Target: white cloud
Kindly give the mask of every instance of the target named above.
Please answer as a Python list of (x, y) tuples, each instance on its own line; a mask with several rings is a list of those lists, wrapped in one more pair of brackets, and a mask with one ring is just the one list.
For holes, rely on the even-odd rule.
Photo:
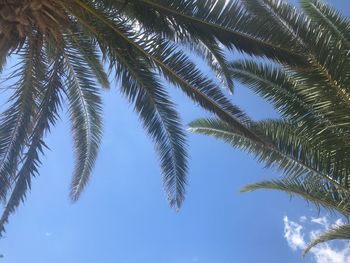
[(312, 216), (311, 222), (318, 224), (327, 228), (328, 228), (328, 224), (329, 226), (328, 221), (326, 217), (313, 218)]
[[(294, 250), (300, 250), (297, 252), (300, 252), (306, 248), (306, 244), (317, 235), (330, 227), (337, 225), (343, 224), (343, 221), (340, 219), (337, 220), (331, 225), (326, 217), (315, 218), (311, 218), (308, 222), (313, 223), (312, 228), (307, 231), (305, 229), (302, 225), (296, 222), (292, 221), (286, 216), (283, 218), (284, 224), (284, 236), (289, 246)], [(309, 253), (312, 255), (316, 263), (350, 263), (350, 248), (349, 243), (345, 242), (338, 242), (337, 246), (326, 243), (320, 244), (312, 249)], [(300, 222), (305, 223), (309, 220), (304, 216), (300, 218)], [(305, 238), (305, 235), (309, 237), (307, 241)]]
[(314, 248), (311, 252), (314, 256), (317, 263), (349, 263), (350, 261), (350, 249), (349, 247), (345, 247), (342, 249), (338, 249), (333, 248), (326, 244), (324, 244)]
[(306, 245), (304, 238), (301, 232), (303, 228), (302, 226), (295, 222), (289, 220), (287, 216), (285, 216), (284, 219), (284, 236), (288, 243), (290, 247), (294, 250), (300, 249), (304, 249)]

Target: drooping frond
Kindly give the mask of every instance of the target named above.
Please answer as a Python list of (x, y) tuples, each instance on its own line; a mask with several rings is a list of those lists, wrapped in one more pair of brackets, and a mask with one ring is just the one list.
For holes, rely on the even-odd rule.
[(21, 68), (17, 74), (13, 77), (19, 77), (19, 81), (13, 86), (16, 90), (10, 99), (11, 106), (2, 114), (0, 122), (0, 182), (0, 195), (1, 199), (5, 199), (8, 190), (15, 177), (17, 170), (17, 163), (20, 159), (20, 155), (24, 146), (28, 139), (28, 130), (30, 127), (33, 116), (35, 114), (33, 104), (36, 100), (38, 94), (42, 88), (42, 81), (46, 70), (46, 66), (41, 51), (37, 49), (35, 39), (29, 42), (24, 49), (22, 54), (23, 60), (18, 63)]
[(164, 186), (170, 205), (179, 209), (184, 199), (186, 181), (187, 163), (187, 155), (185, 147), (186, 145), (185, 135), (181, 127), (180, 121), (173, 104), (170, 100), (168, 94), (161, 86), (154, 73), (150, 72), (144, 66), (142, 69), (143, 62), (133, 61), (132, 57), (128, 57), (123, 53), (114, 54), (118, 59), (115, 71), (121, 82), (121, 91), (129, 100), (134, 105), (135, 111), (137, 111), (146, 130), (155, 142), (162, 169)]
[[(110, 49), (112, 44), (118, 41), (121, 47), (127, 47), (128, 52), (133, 52), (135, 56), (139, 56), (156, 65), (168, 80), (179, 86), (184, 92), (203, 107), (217, 114), (228, 121), (234, 123), (244, 132), (248, 134), (250, 131), (235, 118), (243, 116), (243, 113), (229, 102), (222, 93), (219, 87), (203, 75), (185, 55), (172, 44), (161, 38), (157, 37), (152, 37), (146, 38), (145, 35), (138, 35), (130, 31), (131, 27), (126, 25), (127, 21), (119, 20), (117, 25), (112, 24), (101, 18), (102, 14), (96, 13), (97, 19), (96, 24), (89, 27), (97, 27), (101, 30), (95, 30), (98, 32), (109, 32), (113, 35), (115, 39), (104, 38), (102, 45), (108, 45)], [(87, 10), (93, 15), (99, 10), (94, 10), (90, 6)], [(252, 137), (256, 136), (251, 134)]]
[(299, 129), (304, 132), (306, 137), (312, 137), (318, 141), (319, 147), (327, 149), (329, 153), (333, 151), (332, 156), (328, 157), (330, 163), (337, 159), (336, 167), (339, 167), (338, 173), (344, 174), (341, 176), (350, 179), (344, 170), (349, 171), (348, 158), (350, 151), (350, 145), (347, 139), (350, 131), (348, 123), (350, 121), (348, 113), (350, 109), (333, 89), (328, 88), (316, 81), (310, 80), (310, 72), (298, 73), (284, 70), (281, 68), (256, 63), (252, 61), (246, 60), (237, 62), (232, 64), (232, 70), (235, 78), (252, 89), (256, 93), (272, 103), (276, 110), (280, 112), (282, 116), (294, 123), (298, 123)]
[[(186, 181), (185, 175), (187, 168), (186, 161), (185, 140), (184, 135), (179, 125), (179, 120), (173, 105), (170, 101), (167, 94), (156, 80), (156, 76), (153, 72), (149, 71), (149, 66), (145, 63), (144, 59), (150, 59), (145, 51), (142, 50), (143, 46), (136, 45), (134, 37), (130, 40), (126, 39), (128, 32), (126, 26), (123, 30), (112, 25), (108, 25), (109, 30), (113, 30), (119, 34), (116, 34), (106, 42), (100, 43), (107, 46), (111, 63), (111, 68), (119, 67), (114, 70), (122, 84), (122, 91), (134, 105), (146, 129), (155, 142), (157, 150), (159, 154), (163, 172), (165, 190), (171, 205), (179, 208), (184, 198), (185, 185)], [(113, 47), (115, 41), (120, 42), (120, 50)], [(135, 47), (133, 48), (127, 44), (131, 44)], [(142, 45), (147, 45), (146, 40)], [(125, 46), (122, 42), (126, 42)]]
[[(315, 117), (314, 111), (311, 106), (307, 104), (304, 100), (305, 95), (298, 90), (298, 79), (293, 79), (293, 77), (280, 67), (256, 62), (253, 60), (240, 60), (230, 64), (234, 79), (245, 85), (258, 95), (273, 104), (274, 108), (285, 117), (294, 120), (298, 121), (302, 118)], [(316, 101), (310, 101), (313, 103)]]
[(350, 224), (344, 224), (346, 225), (342, 225), (334, 227), (321, 234), (314, 239), (307, 247), (304, 251), (303, 253), (304, 255), (309, 252), (312, 248), (318, 244), (329, 241), (334, 240), (349, 240), (350, 238)]
[[(32, 68), (33, 79), (41, 83), (42, 90), (38, 91), (36, 100), (38, 104), (31, 103), (33, 116), (26, 117), (32, 120), (31, 126), (26, 128), (25, 131), (27, 134), (26, 141), (27, 147), (23, 149), (24, 152), (21, 160), (17, 159), (14, 168), (15, 176), (11, 178), (14, 182), (14, 187), (12, 190), (1, 217), (0, 220), (0, 234), (2, 235), (5, 230), (4, 226), (8, 221), (9, 215), (14, 212), (19, 205), (21, 201), (24, 201), (27, 192), (31, 186), (31, 181), (32, 177), (38, 174), (38, 168), (41, 162), (39, 158), (46, 146), (43, 140), (45, 132), (49, 131), (51, 125), (54, 125), (58, 117), (58, 113), (60, 106), (62, 87), (61, 79), (60, 79), (62, 72), (62, 60), (57, 58), (49, 68), (47, 72), (42, 72), (40, 68)], [(45, 81), (36, 78), (44, 73), (47, 73)], [(42, 57), (35, 57), (31, 57), (36, 64), (35, 60), (42, 59)], [(16, 167), (20, 167), (17, 172)], [(34, 47), (29, 46), (29, 49)]]
[(71, 187), (70, 197), (74, 202), (78, 199), (87, 183), (95, 164), (101, 140), (102, 132), (102, 104), (99, 91), (98, 90), (95, 81), (92, 77), (94, 72), (89, 68), (90, 64), (84, 60), (85, 52), (79, 54), (80, 49), (75, 49), (69, 45), (65, 51), (64, 60), (64, 65), (66, 78), (65, 82), (67, 95), (69, 106), (69, 113), (72, 125), (72, 130), (74, 141), (76, 160)]

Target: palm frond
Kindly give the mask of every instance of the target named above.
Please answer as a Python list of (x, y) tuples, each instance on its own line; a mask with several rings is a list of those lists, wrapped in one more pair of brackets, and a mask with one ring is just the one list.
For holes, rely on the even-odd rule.
[(313, 240), (311, 242), (304, 251), (303, 253), (304, 255), (309, 252), (312, 248), (318, 244), (329, 241), (334, 240), (340, 240), (344, 239), (345, 240), (349, 240), (350, 238), (350, 224), (344, 224), (346, 225), (342, 225), (334, 227), (324, 233), (321, 234)]
[[(144, 49), (149, 45), (147, 39), (142, 40), (138, 34), (133, 35), (130, 24), (124, 19), (119, 20), (118, 26), (98, 18), (93, 25), (87, 25), (90, 29), (97, 26), (105, 28), (100, 31), (108, 34), (113, 32), (113, 37), (102, 38), (100, 44), (108, 54), (111, 63), (110, 68), (114, 70), (122, 85), (121, 90), (135, 107), (149, 135), (154, 139), (159, 156), (163, 172), (165, 190), (167, 194), (171, 206), (180, 207), (184, 198), (184, 189), (186, 181), (185, 175), (187, 170), (186, 157), (186, 152), (184, 148), (185, 140), (183, 132), (179, 125), (179, 120), (177, 114), (174, 110), (174, 106), (170, 101), (167, 94), (156, 80), (156, 75), (149, 69), (152, 58)], [(89, 12), (94, 14), (93, 9)]]
[[(343, 90), (347, 90), (349, 81), (348, 75), (343, 73), (349, 69), (349, 61), (348, 56), (338, 47), (333, 45), (331, 40), (332, 36), (326, 31), (314, 26), (309, 18), (286, 2), (279, 0), (246, 0), (250, 11), (254, 16), (255, 23), (261, 23), (265, 24), (268, 19), (268, 25), (259, 28), (258, 34), (272, 34), (285, 36), (291, 36), (290, 42), (292, 46), (296, 44), (300, 47), (305, 57), (309, 62), (309, 67), (318, 73), (318, 77), (328, 83), (327, 87), (335, 90), (338, 94), (338, 96), (343, 97), (345, 102), (348, 103), (348, 98), (343, 94)], [(305, 71), (305, 68), (293, 67), (299, 71)], [(276, 30), (282, 34), (275, 34)]]
[(215, 119), (200, 119), (190, 123), (189, 128), (191, 132), (212, 136), (222, 140), (232, 145), (232, 146), (253, 154), (259, 162), (263, 162), (267, 168), (274, 167), (283, 172), (286, 176), (290, 176), (294, 178), (301, 176), (313, 175), (331, 182), (341, 189), (350, 193), (347, 186), (348, 180), (344, 176), (343, 172), (349, 169), (343, 161), (338, 164), (334, 164), (333, 159), (327, 149), (321, 147), (318, 140), (311, 137), (301, 131), (296, 127), (288, 123), (281, 121), (263, 121), (252, 124), (251, 129), (265, 137), (269, 145), (261, 144), (239, 133), (228, 123)]
[[(58, 117), (58, 113), (60, 106), (62, 87), (62, 85), (60, 77), (62, 73), (62, 60), (56, 60), (47, 73), (48, 77), (42, 87), (43, 88), (39, 94), (38, 92), (38, 103), (35, 108), (35, 114), (33, 117), (33, 124), (28, 131), (28, 136), (26, 139), (27, 146), (23, 155), (22, 160), (18, 160), (14, 169), (15, 177), (11, 179), (14, 180), (14, 187), (0, 219), (0, 235), (2, 235), (5, 230), (5, 225), (8, 221), (10, 214), (14, 212), (19, 205), (26, 197), (26, 192), (31, 188), (31, 178), (38, 174), (38, 167), (41, 163), (39, 158), (43, 150), (46, 146), (43, 139), (45, 132), (49, 131), (50, 126), (54, 125)], [(32, 72), (34, 78), (43, 72), (37, 72), (38, 68), (34, 68)], [(35, 60), (42, 59), (42, 57), (30, 57)], [(17, 173), (17, 165), (19, 165), (19, 169)], [(36, 46), (30, 48), (37, 48)]]
[(76, 50), (72, 47), (68, 46), (65, 52), (64, 60), (64, 64), (66, 75), (66, 92), (69, 104), (69, 110), (72, 127), (72, 131), (74, 138), (75, 153), (76, 157), (76, 162), (72, 180), (70, 196), (73, 201), (77, 200), (81, 194), (89, 179), (97, 158), (99, 147), (101, 142), (102, 130), (102, 104), (100, 94), (93, 77), (93, 72), (89, 67), (89, 63), (85, 62), (85, 51), (82, 56), (78, 53), (80, 49)]
[[(258, 36), (254, 34), (254, 29), (255, 25), (238, 1), (231, 1), (227, 3), (220, 1), (190, 1), (182, 0), (178, 1), (164, 0), (143, 0), (136, 2), (131, 2), (127, 4), (130, 10), (133, 8), (137, 10), (142, 9), (142, 14), (153, 13), (160, 18), (160, 22), (166, 21), (180, 34), (178, 37), (182, 35), (189, 36), (196, 39), (206, 39), (215, 42), (216, 40), (229, 48), (234, 47), (249, 54), (265, 56), (284, 62), (292, 64), (304, 64), (304, 60), (297, 51), (292, 49), (289, 43), (285, 40), (279, 39), (279, 42), (274, 41), (273, 35)], [(139, 15), (138, 18), (141, 23), (145, 20), (149, 20), (149, 15)], [(245, 27), (241, 27), (244, 23)]]
[[(235, 78), (242, 83), (247, 85), (256, 93), (272, 103), (276, 110), (291, 122), (298, 124), (298, 129), (304, 133), (306, 137), (313, 138), (318, 141), (318, 145), (329, 152), (333, 152), (329, 158), (338, 160), (336, 166), (340, 168), (337, 173), (343, 173), (341, 169), (349, 170), (347, 157), (350, 152), (350, 146), (348, 140), (346, 139), (350, 132), (348, 106), (337, 95), (333, 90), (325, 87), (326, 84), (319, 85), (320, 79), (315, 77), (315, 81), (309, 80), (312, 76), (311, 72), (305, 73), (297, 73), (289, 71), (279, 67), (257, 63), (250, 60), (244, 60), (232, 63), (232, 70)], [(345, 173), (343, 178), (349, 178)]]
[(338, 212), (348, 217), (350, 213), (350, 197), (349, 192), (346, 192), (340, 189), (335, 185), (323, 180), (316, 176), (308, 175), (309, 176), (295, 178), (285, 177), (279, 179), (259, 182), (247, 185), (242, 188), (240, 192), (250, 192), (258, 190), (266, 190), (266, 189), (282, 191), (292, 195), (296, 195), (305, 199), (306, 201), (311, 202), (319, 209), (322, 207), (329, 210)]
[[(224, 50), (216, 43), (202, 39), (200, 43), (196, 45), (195, 49), (199, 49), (197, 53), (203, 57), (207, 62), (210, 68), (214, 71), (225, 88), (226, 86), (232, 95), (234, 92), (234, 85), (233, 78), (229, 63), (226, 58), (225, 50)], [(201, 42), (204, 48), (202, 49), (198, 48)]]
[(350, 23), (348, 19), (340, 14), (340, 12), (318, 0), (300, 0), (300, 3), (303, 10), (311, 19), (314, 24), (320, 25), (330, 33), (337, 39), (341, 41), (344, 49), (350, 51)]
[(187, 57), (184, 53), (176, 49), (174, 45), (164, 41), (165, 42), (157, 42), (157, 47), (150, 51), (159, 68), (167, 80), (180, 88), (188, 96), (193, 100), (197, 102), (205, 109), (213, 113), (233, 125), (236, 129), (249, 137), (262, 143), (265, 143), (259, 136), (249, 129), (249, 124), (250, 120), (245, 113), (231, 103), (223, 94), (220, 88), (213, 82), (202, 74), (199, 70)]
[(342, 98), (338, 98), (338, 93), (328, 87), (327, 83), (322, 82), (319, 74), (314, 75), (310, 72), (303, 72), (297, 73), (278, 67), (267, 64), (254, 62), (253, 60), (241, 60), (231, 64), (232, 71), (235, 79), (246, 85), (256, 93), (272, 103), (276, 110), (291, 121), (296, 122), (315, 133), (323, 132), (321, 133), (331, 134), (335, 132), (334, 129), (340, 126), (345, 133), (350, 127), (343, 124), (350, 121), (347, 114), (349, 108)]
[(110, 84), (108, 78), (108, 76), (105, 71), (101, 62), (101, 60), (97, 51), (96, 43), (94, 43), (92, 39), (90, 39), (82, 32), (76, 26), (72, 26), (71, 29), (74, 29), (66, 35), (67, 39), (70, 43), (71, 47), (78, 51), (83, 56), (84, 60), (87, 64), (101, 86), (105, 88), (109, 88)]
[(304, 51), (307, 46), (305, 39), (313, 30), (307, 27), (310, 24), (309, 19), (286, 1), (280, 0), (242, 0), (243, 4), (250, 14), (253, 15), (253, 21), (262, 25), (261, 27), (256, 27), (256, 34), (261, 35), (270, 34), (274, 32), (275, 38), (280, 39), (282, 37), (289, 40), (290, 44), (296, 48)]
[(180, 208), (184, 199), (185, 192), (187, 165), (187, 154), (185, 148), (186, 142), (184, 133), (181, 127), (179, 118), (167, 93), (161, 86), (157, 79), (155, 74), (147, 70), (146, 65), (141, 61), (136, 61), (130, 57), (127, 57), (125, 53), (116, 53), (119, 62), (116, 66), (115, 72), (121, 83), (121, 91), (129, 100), (133, 104), (141, 119), (146, 130), (155, 142), (162, 169), (164, 186), (170, 205), (178, 209)]
[[(286, 118), (297, 121), (302, 121), (302, 118), (314, 118), (320, 113), (315, 113), (313, 108), (309, 104), (317, 102), (313, 100), (309, 102), (305, 99), (306, 93), (305, 95), (298, 90), (299, 83), (298, 79), (292, 78), (294, 77), (280, 67), (264, 63), (259, 63), (252, 60), (240, 60), (230, 64), (234, 79), (245, 85), (254, 92), (272, 104), (274, 108)], [(292, 103), (286, 103), (288, 102), (294, 102)]]
[(21, 69), (17, 74), (13, 75), (13, 78), (19, 77), (19, 81), (13, 86), (16, 90), (10, 99), (11, 105), (1, 116), (0, 127), (1, 140), (0, 147), (0, 193), (1, 199), (6, 198), (7, 191), (15, 177), (18, 162), (23, 148), (28, 139), (28, 130), (30, 127), (32, 118), (35, 114), (33, 104), (36, 101), (37, 95), (42, 89), (42, 83), (43, 77), (46, 71), (45, 59), (37, 45), (39, 43), (33, 40), (26, 44), (26, 45), (22, 52), (23, 60), (19, 62)]

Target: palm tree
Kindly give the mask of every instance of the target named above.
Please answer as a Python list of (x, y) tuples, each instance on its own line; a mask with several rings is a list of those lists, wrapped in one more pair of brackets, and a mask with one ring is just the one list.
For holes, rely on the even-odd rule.
[[(233, 146), (253, 154), (259, 162), (265, 163), (267, 167), (277, 168), (283, 174), (281, 178), (252, 184), (242, 188), (243, 193), (260, 189), (273, 189), (300, 196), (314, 203), (318, 208), (322, 207), (339, 212), (348, 218), (350, 214), (350, 46), (350, 21), (331, 7), (316, 0), (300, 0), (302, 11), (294, 8), (282, 1), (266, 0), (245, 0), (245, 5), (261, 28), (257, 34), (275, 34), (279, 37), (289, 39), (291, 46), (304, 50), (305, 58), (308, 62), (308, 67), (302, 67), (265, 62), (260, 62), (250, 59), (241, 60), (230, 64), (234, 78), (244, 84), (271, 103), (282, 116), (281, 120), (250, 121), (248, 127), (267, 143), (263, 144), (248, 137), (224, 120), (212, 118), (196, 120), (190, 124), (190, 130), (196, 133), (208, 135), (224, 140)], [(350, 239), (350, 225), (345, 225), (328, 232), (313, 241), (305, 252), (318, 243), (334, 239)]]
[(187, 165), (186, 140), (179, 116), (164, 84), (164, 80), (183, 91), (188, 97), (205, 109), (213, 113), (253, 140), (264, 144), (263, 140), (246, 126), (247, 117), (225, 97), (219, 85), (200, 71), (185, 53), (195, 50), (224, 81), (228, 89), (233, 89), (232, 74), (225, 56), (225, 50), (237, 49), (252, 55), (267, 57), (286, 64), (305, 66), (301, 49), (290, 47), (287, 39), (277, 39), (271, 36), (257, 35), (254, 22), (239, 3), (207, 0), (61, 0), (0, 0), (0, 71), (7, 69), (6, 62), (10, 56), (16, 65), (10, 68), (13, 73), (2, 78), (11, 82), (6, 89), (12, 91), (7, 108), (0, 116), (0, 200), (6, 203), (0, 221), (1, 234), (10, 215), (24, 199), (31, 185), (31, 180), (38, 172), (41, 156), (45, 148), (44, 135), (48, 133), (59, 117), (60, 109), (67, 104), (75, 146), (76, 163), (69, 197), (76, 202), (87, 183), (96, 161), (102, 134), (102, 118), (101, 87), (109, 88), (109, 76), (118, 79), (118, 88), (134, 107), (146, 131), (155, 142), (163, 174), (164, 186), (170, 205), (179, 208), (183, 202), (186, 182)]

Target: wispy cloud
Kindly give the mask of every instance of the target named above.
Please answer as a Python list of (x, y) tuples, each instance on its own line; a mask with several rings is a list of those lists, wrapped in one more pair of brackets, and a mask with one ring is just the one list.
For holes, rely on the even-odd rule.
[(295, 222), (289, 220), (287, 216), (285, 216), (284, 219), (284, 236), (288, 243), (290, 247), (294, 250), (300, 249), (304, 249), (306, 245), (302, 232), (303, 227), (299, 224)]
[[(307, 243), (317, 235), (330, 227), (337, 225), (343, 224), (343, 222), (340, 218), (333, 223), (330, 223), (326, 217), (312, 218), (309, 219), (303, 215), (298, 222), (292, 221), (286, 215), (283, 219), (284, 223), (284, 236), (290, 247), (294, 250), (298, 250), (299, 253), (306, 248)], [(316, 263), (350, 263), (350, 245), (346, 242), (337, 242), (337, 245), (332, 244), (332, 246), (328, 243), (321, 244), (313, 248), (310, 252), (314, 258)], [(306, 222), (310, 224), (310, 228), (306, 230), (305, 226)]]
[(312, 216), (311, 221), (311, 222), (315, 223), (327, 228), (329, 224), (328, 225), (328, 221), (326, 217), (313, 218)]

